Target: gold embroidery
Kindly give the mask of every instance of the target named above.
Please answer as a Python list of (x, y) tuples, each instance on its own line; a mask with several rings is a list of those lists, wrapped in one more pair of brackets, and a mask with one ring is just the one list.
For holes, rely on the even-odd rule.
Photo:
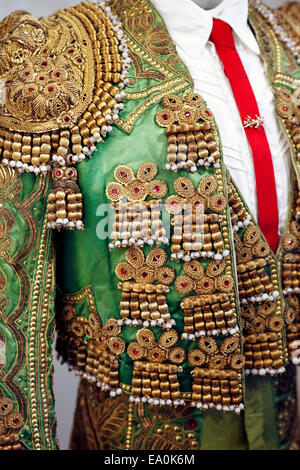
[[(130, 71), (128, 87), (126, 91), (126, 98), (132, 100), (139, 100), (143, 98), (147, 98), (142, 104), (138, 104), (126, 119), (122, 117), (115, 122), (127, 133), (131, 132), (135, 123), (145, 111), (155, 104), (159, 103), (163, 96), (167, 93), (175, 93), (186, 89), (191, 86), (192, 81), (186, 69), (181, 62), (171, 39), (166, 28), (158, 14), (153, 8), (153, 6), (149, 7), (148, 3), (143, 0), (130, 4), (117, 1), (113, 1), (111, 5), (112, 10), (124, 20), (123, 26), (127, 36), (127, 42), (130, 52), (133, 57), (133, 70)], [(138, 78), (147, 78), (148, 82), (143, 89), (143, 84), (139, 85), (136, 90), (130, 92), (130, 85), (135, 86)], [(140, 66), (137, 66), (139, 59), (147, 70), (141, 73)], [(151, 81), (148, 79), (158, 80), (158, 84)]]
[(22, 450), (18, 435), (16, 432), (25, 425), (23, 417), (20, 413), (14, 411), (14, 405), (13, 401), (9, 398), (5, 397), (0, 397), (0, 450)]
[[(57, 13), (50, 18), (37, 20), (25, 12), (15, 12), (0, 24), (0, 28), (4, 33), (1, 37), (3, 58), (1, 76), (6, 85), (2, 91), (4, 99), (0, 115), (0, 151), (3, 165), (14, 167), (17, 171), (37, 173), (51, 171), (55, 166), (54, 175), (57, 188), (63, 189), (60, 173), (64, 174), (72, 185), (76, 169), (67, 167), (91, 155), (96, 149), (95, 144), (102, 142), (104, 137), (112, 130), (111, 124), (117, 119), (125, 93), (119, 89), (125, 86), (124, 82), (129, 64), (126, 45), (122, 44), (122, 53), (120, 49), (122, 33), (112, 22), (111, 15), (100, 6), (85, 2), (79, 5)], [(81, 209), (70, 210), (70, 220), (67, 213), (64, 217), (54, 217), (54, 210), (51, 205), (48, 228), (82, 228)], [(59, 208), (58, 212), (64, 213), (65, 208)], [(81, 205), (81, 198), (77, 203)]]
[[(162, 224), (160, 215), (161, 207), (161, 200), (167, 193), (167, 186), (165, 182), (158, 179), (154, 179), (158, 171), (157, 167), (154, 163), (146, 162), (139, 167), (136, 178), (131, 168), (127, 166), (121, 165), (116, 168), (114, 174), (116, 182), (112, 182), (107, 185), (106, 191), (106, 195), (109, 200), (113, 201), (112, 206), (115, 211), (115, 219), (111, 236), (113, 242), (109, 244), (110, 249), (117, 247), (122, 248), (136, 244), (143, 246), (145, 242), (152, 246), (155, 240), (159, 246), (162, 243), (168, 243), (168, 238), (166, 238), (166, 232)], [(155, 199), (144, 202), (148, 196)]]
[(224, 250), (224, 244), (221, 233), (222, 214), (224, 214), (226, 209), (226, 201), (224, 196), (220, 191), (216, 192), (219, 187), (217, 180), (213, 177), (204, 177), (199, 184), (198, 188), (195, 189), (191, 180), (185, 177), (178, 177), (174, 185), (174, 188), (178, 195), (168, 197), (165, 202), (167, 211), (173, 215), (172, 223), (174, 227), (174, 232), (172, 238), (171, 254), (172, 259), (190, 261), (191, 257), (214, 257), (221, 260), (229, 254), (228, 249)]
[[(122, 391), (120, 387), (119, 378), (119, 357), (125, 350), (125, 341), (118, 336), (122, 330), (116, 319), (109, 319), (102, 328), (100, 319), (96, 311), (91, 311), (88, 320), (81, 317), (77, 317), (75, 307), (71, 304), (64, 305), (61, 317), (60, 334), (57, 346), (57, 349), (62, 358), (78, 371), (79, 374), (96, 383), (101, 390), (109, 390), (111, 396), (119, 395)], [(88, 338), (88, 341), (85, 340), (85, 334)]]
[(214, 134), (214, 118), (212, 112), (207, 107), (201, 96), (189, 91), (185, 93), (183, 100), (179, 95), (172, 94), (165, 96), (162, 100), (162, 105), (165, 107), (159, 111), (156, 116), (157, 123), (161, 126), (166, 128), (166, 132), (168, 137), (168, 152), (167, 156), (168, 162), (164, 168), (170, 170), (177, 172), (178, 169), (185, 169), (193, 172), (197, 171), (196, 165), (208, 167), (213, 164), (219, 167), (220, 152), (219, 152)]
[(77, 170), (73, 167), (64, 167), (59, 169), (54, 169), (52, 173), (53, 182), (50, 194), (48, 200), (47, 214), (48, 226), (54, 228), (68, 227), (69, 229), (73, 229), (77, 228), (83, 230), (82, 215), (82, 210), (83, 206), (82, 201), (82, 195), (76, 183), (77, 175)]
[[(195, 367), (192, 372), (193, 378), (193, 383), (192, 406), (197, 407), (201, 409), (214, 408), (225, 411), (236, 411), (238, 414), (243, 409), (242, 398), (242, 390), (240, 384), (240, 371), (243, 367), (245, 362), (244, 357), (239, 351), (239, 337), (232, 336), (225, 339), (219, 348), (217, 341), (211, 337), (203, 337), (199, 339), (198, 344), (199, 349), (194, 349), (189, 353), (188, 358), (189, 363)], [(208, 368), (200, 367), (207, 364)]]
[(241, 302), (241, 315), (244, 333), (245, 349), (245, 373), (257, 375), (272, 374), (284, 372), (284, 361), (283, 330), (284, 326), (278, 281), (279, 277), (275, 261), (272, 257), (269, 246), (263, 238), (260, 230), (249, 215), (233, 183), (229, 181), (228, 189), (229, 195), (229, 203), (231, 207), (231, 215), (236, 228), (234, 237), (237, 260), (238, 289)]
[(221, 261), (213, 260), (209, 262), (205, 271), (202, 265), (199, 261), (194, 260), (183, 264), (183, 270), (188, 275), (181, 275), (176, 278), (175, 285), (176, 290), (183, 295), (195, 291), (197, 295), (190, 297), (185, 297), (181, 303), (181, 307), (184, 312), (184, 332), (181, 338), (192, 340), (199, 336), (208, 334), (217, 335), (222, 333), (223, 335), (234, 334), (238, 331), (237, 320), (230, 304), (230, 299), (234, 286), (234, 282), (232, 276), (227, 274), (223, 274), (226, 268), (225, 260)]
[[(167, 254), (163, 249), (157, 248), (153, 250), (147, 255), (146, 261), (142, 250), (135, 247), (131, 247), (126, 252), (127, 263), (123, 262), (119, 263), (116, 267), (116, 276), (123, 281), (118, 286), (122, 291), (121, 309), (120, 314), (122, 318), (119, 322), (123, 324), (136, 326), (142, 323), (145, 327), (158, 325), (164, 328), (171, 328), (176, 322), (171, 318), (165, 296), (169, 291), (168, 286), (174, 281), (175, 275), (174, 270), (167, 266), (164, 266), (167, 260)], [(126, 282), (133, 278), (137, 281), (135, 282)], [(154, 281), (158, 281), (160, 284), (153, 285)]]
[(296, 365), (300, 363), (299, 357), (300, 323), (300, 308), (299, 299), (300, 289), (299, 274), (298, 276), (300, 259), (299, 252), (299, 225), (298, 202), (299, 198), (298, 185), (297, 181), (295, 180), (293, 189), (291, 194), (290, 207), (290, 217), (286, 229), (286, 231), (282, 237), (281, 244), (282, 282), (286, 305), (285, 312), (287, 343), (289, 356)]
[(158, 342), (156, 342), (153, 332), (145, 328), (143, 328), (137, 332), (137, 342), (130, 343), (127, 350), (129, 357), (134, 360), (146, 357), (151, 362), (163, 363), (168, 360), (176, 364), (181, 364), (185, 358), (185, 353), (183, 348), (171, 348), (178, 342), (178, 333), (174, 330), (169, 330), (163, 333)]

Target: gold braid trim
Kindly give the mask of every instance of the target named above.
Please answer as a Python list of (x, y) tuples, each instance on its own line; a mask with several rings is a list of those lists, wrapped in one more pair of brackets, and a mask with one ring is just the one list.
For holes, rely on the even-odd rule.
[(113, 122), (117, 120), (119, 111), (124, 107), (121, 102), (126, 94), (122, 90), (127, 82), (126, 77), (130, 62), (123, 34), (119, 24), (111, 14), (110, 8), (85, 2), (74, 7), (58, 11), (51, 17), (38, 20), (26, 12), (18, 11), (5, 18), (0, 24), (0, 76), (2, 105), (0, 111), (0, 154), (2, 165), (14, 167), (21, 173), (28, 172), (41, 173), (51, 171), (55, 182), (50, 198), (50, 206), (48, 212), (48, 228), (82, 229), (82, 197), (75, 181), (77, 174), (72, 165), (92, 155), (96, 148), (96, 144), (101, 142), (112, 129)]

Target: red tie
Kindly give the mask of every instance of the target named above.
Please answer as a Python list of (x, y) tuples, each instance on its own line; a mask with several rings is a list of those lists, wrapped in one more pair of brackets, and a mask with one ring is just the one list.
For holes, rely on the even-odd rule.
[[(272, 250), (276, 252), (278, 244), (278, 212), (276, 188), (272, 158), (266, 135), (263, 126), (256, 127), (246, 127), (245, 132), (252, 150), (255, 173), (258, 210), (258, 223)], [(218, 55), (224, 66), (224, 71), (230, 83), (240, 115), (243, 124), (249, 115), (252, 119), (260, 115), (256, 99), (241, 60), (236, 50), (231, 27), (226, 23), (217, 19), (213, 19), (213, 27), (210, 39), (215, 45)]]

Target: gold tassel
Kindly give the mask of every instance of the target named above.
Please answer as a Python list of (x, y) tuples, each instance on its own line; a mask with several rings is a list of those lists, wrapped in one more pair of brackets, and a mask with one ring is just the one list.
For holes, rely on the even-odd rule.
[(77, 170), (73, 167), (58, 167), (53, 170), (52, 174), (53, 182), (50, 194), (48, 199), (47, 218), (49, 228), (63, 228), (71, 230), (78, 229), (83, 230), (82, 213), (83, 206), (82, 201), (82, 195), (76, 181), (77, 181)]

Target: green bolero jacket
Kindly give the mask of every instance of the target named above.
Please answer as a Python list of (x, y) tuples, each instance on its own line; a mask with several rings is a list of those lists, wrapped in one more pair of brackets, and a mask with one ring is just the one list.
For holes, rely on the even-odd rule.
[[(54, 404), (52, 352), (54, 334), (57, 330), (57, 352), (82, 378), (72, 448), (117, 449), (297, 449), (297, 415), (295, 367), (300, 361), (299, 179), (300, 173), (300, 63), (299, 4), (291, 3), (274, 12), (255, 0), (250, 2), (249, 22), (257, 38), (274, 98), (277, 114), (290, 145), (293, 162), (290, 202), (286, 227), (277, 253), (272, 252), (222, 160), (222, 139), (213, 115), (200, 95), (194, 94), (192, 79), (178, 55), (162, 19), (149, 0), (113, 0), (108, 4), (86, 2), (38, 20), (19, 10), (0, 22), (0, 68), (3, 102), (0, 117), (0, 450), (58, 450)], [(189, 208), (185, 219), (182, 211)]]

